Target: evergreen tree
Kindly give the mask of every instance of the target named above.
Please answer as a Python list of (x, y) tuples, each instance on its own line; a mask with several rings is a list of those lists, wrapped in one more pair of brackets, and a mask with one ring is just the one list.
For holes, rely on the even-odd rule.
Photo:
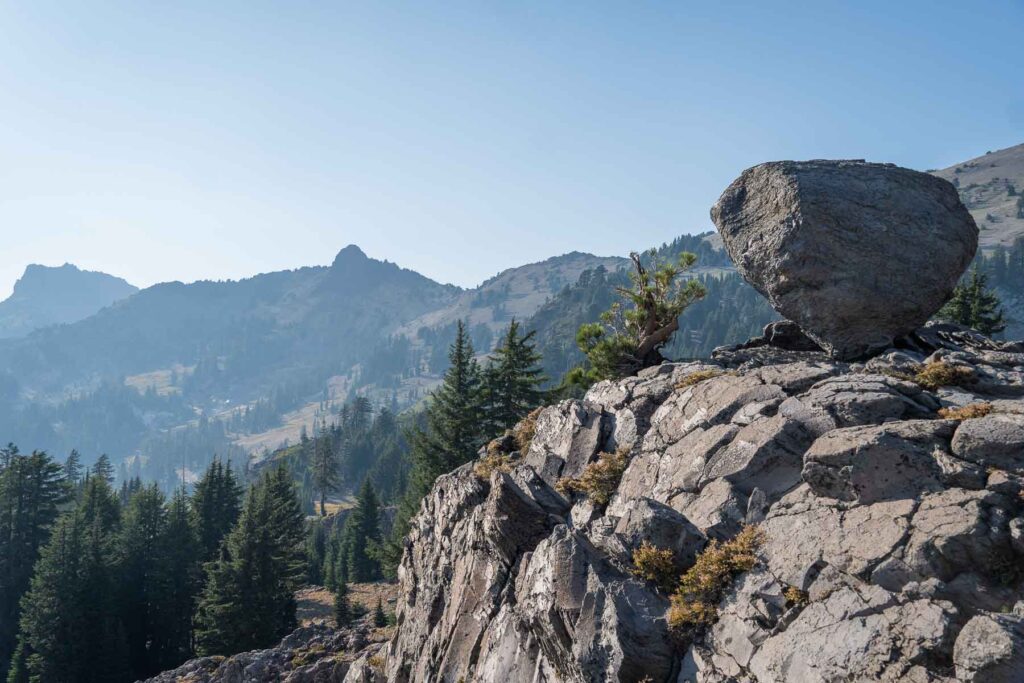
[(64, 476), (68, 483), (73, 486), (77, 486), (83, 475), (83, 467), (81, 463), (81, 456), (77, 450), (72, 449), (69, 454), (63, 466), (64, 472)]
[(380, 541), (379, 523), (380, 507), (378, 499), (370, 481), (366, 478), (357, 497), (357, 504), (346, 520), (342, 548), (347, 568), (346, 579), (358, 583), (373, 581), (380, 577), (380, 567), (373, 550)]
[(319, 507), (321, 517), (326, 515), (325, 505), (328, 494), (336, 490), (341, 482), (338, 457), (332, 442), (331, 431), (323, 424), (320, 429), (315, 432), (313, 442), (313, 456), (311, 465), (314, 487), (319, 493)]
[(305, 549), (306, 558), (305, 562), (307, 571), (306, 582), (312, 585), (324, 585), (324, 565), (327, 553), (327, 538), (323, 523), (319, 520), (313, 519), (308, 525)]
[(388, 622), (387, 616), (384, 611), (381, 598), (379, 596), (374, 612), (373, 621), (374, 619), (374, 626), (381, 628), (387, 626)]
[(936, 317), (970, 327), (983, 334), (991, 336), (1004, 330), (1006, 326), (1004, 316), (998, 296), (987, 286), (987, 276), (975, 265), (968, 280), (957, 285), (950, 300), (938, 313)]
[(379, 555), (389, 576), (393, 576), (401, 556), (403, 539), (408, 530), (409, 521), (415, 513), (423, 496), (427, 493), (437, 477), (475, 458), (478, 449), (484, 444), (487, 436), (481, 428), (482, 396), (480, 385), (480, 370), (473, 356), (473, 350), (463, 323), (458, 321), (455, 340), (449, 351), (449, 365), (441, 386), (434, 392), (425, 410), (424, 426), (414, 428), (410, 436), (413, 466), (406, 492), (399, 505), (388, 542), (382, 546)]
[(156, 590), (159, 597), (156, 604), (156, 624), (155, 639), (158, 644), (155, 651), (159, 671), (174, 668), (192, 656), (192, 616), (194, 612), (197, 594), (201, 587), (200, 554), (199, 544), (191, 522), (188, 500), (183, 488), (178, 488), (172, 497), (166, 516), (166, 522), (159, 542), (160, 552), (160, 562), (156, 569)]
[(208, 467), (195, 487), (191, 500), (191, 506), (194, 528), (197, 535), (202, 562), (209, 561), (217, 557), (220, 544), (235, 524), (239, 516), (242, 494), (241, 486), (237, 483), (230, 464), (225, 464), (215, 458)]
[(335, 590), (334, 599), (334, 607), (336, 624), (339, 628), (351, 625), (355, 618), (354, 612), (349, 599), (347, 582), (340, 582)]
[(295, 628), (295, 593), (303, 575), (303, 518), (290, 473), (282, 466), (265, 474), (248, 492), (239, 519), (222, 546), (219, 558), (208, 565), (206, 583), (200, 600), (196, 618), (197, 651), (202, 655), (217, 654), (227, 655), (271, 645)]
[(122, 681), (130, 678), (124, 630), (119, 620), (116, 584), (117, 571), (114, 542), (120, 515), (111, 515), (108, 503), (117, 505), (116, 497), (104, 477), (90, 477), (83, 495), (83, 504), (63, 516), (57, 525), (37, 564), (30, 588), (23, 601), (20, 627), (18, 661), (12, 673), (15, 678), (28, 676), (32, 681), (93, 682)]
[(21, 455), (13, 445), (0, 451), (0, 677), (5, 675), (16, 644), (21, 599), (29, 588), (35, 563), (57, 517), (59, 506), (67, 499), (67, 488), (63, 475), (63, 468), (42, 452), (34, 452), (30, 455)]
[(160, 569), (165, 549), (162, 545), (167, 523), (164, 496), (154, 483), (137, 491), (130, 498), (124, 512), (118, 542), (118, 553), (121, 620), (126, 631), (130, 666), (135, 679), (145, 679), (159, 672), (165, 643), (161, 642), (163, 631), (159, 622), (161, 604), (164, 597), (160, 589)]
[(114, 469), (107, 454), (101, 454), (92, 468), (92, 475), (103, 478), (107, 483), (112, 485), (114, 482)]
[(486, 393), (486, 420), (493, 436), (501, 434), (512, 427), (534, 408), (543, 402), (545, 393), (540, 387), (546, 380), (539, 365), (541, 357), (534, 347), (535, 330), (521, 335), (519, 323), (513, 319), (508, 328), (502, 342), (495, 350), (484, 374), (483, 386)]
[(442, 384), (434, 393), (427, 408), (427, 428), (414, 431), (412, 438), (414, 469), (412, 483), (418, 501), (429, 489), (436, 478), (475, 458), (477, 450), (486, 440), (480, 429), (482, 407), (481, 403), (480, 370), (463, 323), (459, 321), (454, 342), (449, 353), (450, 366), (446, 372)]
[(690, 306), (704, 297), (708, 290), (698, 279), (681, 277), (696, 261), (696, 256), (688, 251), (680, 253), (676, 263), (661, 262), (655, 249), (642, 256), (637, 253), (630, 254), (634, 270), (629, 274), (631, 287), (615, 287), (622, 300), (601, 315), (601, 322), (582, 324), (577, 333), (577, 344), (587, 357), (589, 367), (580, 366), (567, 373), (563, 383), (569, 391), (574, 387), (585, 387), (599, 380), (628, 376), (642, 369), (662, 362), (661, 350), (679, 328), (679, 316)]

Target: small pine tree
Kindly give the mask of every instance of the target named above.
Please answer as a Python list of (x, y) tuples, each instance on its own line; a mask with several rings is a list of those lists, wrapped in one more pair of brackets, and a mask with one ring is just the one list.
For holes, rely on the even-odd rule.
[(633, 286), (615, 288), (623, 302), (615, 302), (610, 309), (601, 315), (601, 322), (581, 325), (577, 334), (577, 344), (587, 357), (589, 367), (578, 367), (569, 372), (562, 383), (567, 391), (585, 387), (599, 380), (631, 375), (643, 368), (659, 364), (663, 359), (660, 350), (679, 328), (679, 316), (691, 305), (705, 296), (707, 290), (699, 280), (683, 277), (684, 272), (694, 265), (697, 256), (688, 252), (681, 253), (677, 263), (660, 263), (653, 249), (646, 254), (646, 260), (638, 253), (631, 253), (633, 271), (629, 274)]
[(384, 611), (381, 598), (379, 597), (375, 608), (373, 617), (374, 625), (379, 628), (387, 626), (388, 622), (387, 616)]
[(101, 454), (92, 468), (92, 474), (102, 478), (112, 485), (115, 479), (114, 474), (114, 468), (107, 454)]
[(357, 504), (346, 521), (342, 541), (342, 549), (347, 567), (347, 580), (359, 583), (372, 581), (380, 577), (379, 564), (373, 553), (374, 545), (380, 541), (379, 525), (380, 505), (375, 491), (368, 477), (364, 482), (357, 497)]
[(1004, 315), (999, 298), (987, 285), (987, 277), (975, 265), (968, 280), (957, 285), (950, 300), (937, 314), (938, 318), (970, 327), (983, 334), (991, 336), (1004, 330), (1006, 326)]
[(335, 618), (337, 627), (341, 628), (351, 625), (356, 618), (349, 599), (349, 590), (346, 582), (340, 582), (335, 590), (334, 599), (334, 606)]
[(341, 479), (338, 456), (334, 446), (330, 431), (324, 424), (315, 433), (313, 441), (313, 455), (311, 465), (313, 477), (313, 486), (319, 493), (319, 507), (321, 516), (326, 516), (325, 502), (328, 494), (336, 490), (341, 485)]
[(496, 436), (511, 428), (528, 413), (543, 402), (546, 393), (539, 388), (546, 380), (539, 365), (542, 356), (536, 352), (534, 342), (535, 330), (521, 335), (519, 323), (513, 319), (508, 328), (502, 342), (495, 350), (483, 376), (484, 399), (486, 419), (490, 432), (489, 436)]

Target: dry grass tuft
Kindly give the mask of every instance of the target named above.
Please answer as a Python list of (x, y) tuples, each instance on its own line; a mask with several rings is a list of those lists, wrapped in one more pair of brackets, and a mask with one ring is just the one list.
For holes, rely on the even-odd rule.
[(367, 664), (373, 669), (378, 672), (383, 672), (385, 667), (385, 660), (383, 656), (379, 654), (375, 654), (367, 659)]
[(807, 604), (809, 598), (808, 593), (794, 586), (789, 586), (784, 592), (787, 606), (801, 606)]
[(717, 605), (735, 576), (754, 567), (757, 562), (756, 551), (763, 542), (764, 532), (756, 526), (747, 526), (733, 539), (724, 543), (712, 540), (697, 558), (696, 562), (681, 578), (675, 592), (671, 597), (671, 604), (667, 616), (669, 627), (676, 632), (701, 627), (714, 622), (717, 617)]
[(528, 451), (529, 447), (536, 432), (537, 420), (544, 407), (539, 407), (532, 411), (512, 428), (512, 435), (516, 443), (517, 449), (524, 454)]
[(685, 376), (675, 385), (674, 389), (684, 389), (695, 385), (706, 380), (721, 376), (727, 374), (732, 374), (723, 370), (715, 369), (696, 371)]
[(666, 549), (660, 549), (645, 540), (633, 554), (633, 565), (632, 573), (637, 576), (653, 583), (664, 589), (670, 588), (677, 574), (676, 564), (672, 552)]
[(970, 368), (952, 365), (943, 361), (937, 361), (926, 365), (915, 374), (914, 381), (924, 388), (933, 391), (944, 386), (962, 386), (974, 379), (974, 372)]
[(481, 458), (476, 461), (473, 467), (474, 474), (481, 479), (485, 480), (489, 480), (493, 471), (510, 472), (513, 464), (513, 460), (509, 454), (498, 452), (488, 448), (487, 453)]
[(965, 420), (979, 418), (988, 415), (992, 410), (992, 405), (989, 403), (973, 403), (962, 407), (948, 407), (939, 409), (938, 414), (942, 419)]
[(914, 368), (912, 373), (901, 372), (889, 369), (882, 370), (882, 374), (905, 381), (913, 382), (930, 391), (934, 391), (944, 386), (961, 386), (971, 383), (974, 379), (974, 373), (971, 368), (953, 365), (944, 361), (936, 361), (923, 365), (919, 365)]
[(606, 505), (617, 489), (623, 473), (629, 463), (628, 450), (621, 449), (616, 453), (601, 453), (597, 461), (588, 464), (579, 478), (561, 478), (556, 485), (556, 489), (563, 494), (568, 494), (574, 492), (585, 494), (593, 502), (600, 505)]

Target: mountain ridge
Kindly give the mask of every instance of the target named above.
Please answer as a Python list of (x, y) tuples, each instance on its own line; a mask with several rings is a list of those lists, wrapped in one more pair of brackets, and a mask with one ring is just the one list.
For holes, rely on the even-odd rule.
[(15, 283), (11, 295), (0, 303), (0, 338), (21, 337), (46, 326), (73, 323), (90, 316), (102, 309), (137, 292), (138, 288), (121, 278), (98, 271), (83, 270), (70, 263), (55, 267), (32, 263), (26, 266), (22, 276)]

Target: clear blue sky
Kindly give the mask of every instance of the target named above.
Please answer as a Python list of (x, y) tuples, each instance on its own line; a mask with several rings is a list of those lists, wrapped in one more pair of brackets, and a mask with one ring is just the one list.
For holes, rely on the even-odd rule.
[(708, 208), (739, 171), (758, 162), (784, 158), (857, 157), (921, 168), (941, 167), (1024, 140), (1024, 5), (1020, 2), (578, 2), (315, 3), (311, 2), (32, 2), (0, 5), (0, 297), (29, 262), (75, 264), (120, 275), (141, 286), (172, 279), (235, 278), (272, 270), (328, 262), (348, 242), (440, 280), (470, 286), (505, 268), (574, 249), (619, 255), (709, 227)]

